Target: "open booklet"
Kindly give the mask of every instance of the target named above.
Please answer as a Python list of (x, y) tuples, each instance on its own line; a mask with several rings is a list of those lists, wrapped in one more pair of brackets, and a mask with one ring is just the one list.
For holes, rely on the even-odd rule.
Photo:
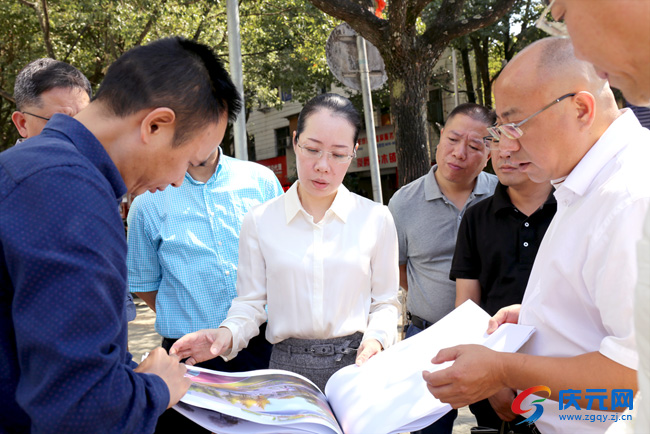
[(525, 343), (534, 331), (534, 327), (508, 324), (503, 325), (491, 335), (485, 334), (490, 316), (474, 303), (469, 300), (432, 326), (417, 335), (396, 344), (367, 361), (361, 368), (353, 365), (342, 368), (330, 378), (323, 394), (314, 384), (304, 377), (287, 371), (263, 370), (240, 373), (225, 373), (188, 366), (188, 374), (194, 381), (188, 392), (174, 408), (181, 413), (207, 429), (219, 434), (242, 433), (270, 434), (289, 433), (387, 434), (417, 430), (429, 425), (451, 410), (451, 406), (442, 403), (430, 394), (422, 377), (422, 370), (432, 371), (447, 368), (452, 362), (434, 366), (430, 361), (441, 349), (461, 344), (481, 344), (496, 351), (515, 352)]

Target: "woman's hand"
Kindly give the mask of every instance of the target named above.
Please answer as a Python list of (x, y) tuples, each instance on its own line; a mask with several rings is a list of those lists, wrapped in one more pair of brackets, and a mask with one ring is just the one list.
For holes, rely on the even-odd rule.
[(370, 358), (380, 352), (383, 348), (380, 342), (375, 339), (368, 339), (363, 341), (357, 351), (357, 356), (355, 362), (357, 366), (360, 366), (366, 362)]
[(212, 359), (224, 353), (232, 348), (233, 342), (232, 332), (227, 327), (221, 327), (217, 329), (205, 329), (185, 335), (174, 343), (169, 352), (171, 354), (177, 354), (181, 359), (188, 358), (185, 363), (191, 366), (204, 361)]

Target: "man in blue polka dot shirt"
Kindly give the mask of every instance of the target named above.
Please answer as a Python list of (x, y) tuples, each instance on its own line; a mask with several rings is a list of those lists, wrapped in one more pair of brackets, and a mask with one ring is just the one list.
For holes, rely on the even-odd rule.
[(112, 64), (92, 103), (74, 117), (55, 113), (40, 134), (0, 154), (0, 433), (151, 433), (159, 416), (181, 398), (190, 385), (177, 356), (169, 356), (162, 347), (152, 351), (147, 359), (137, 367), (127, 350), (127, 326), (124, 299), (127, 282), (126, 256), (127, 248), (118, 206), (126, 191), (136, 194), (180, 185), (188, 167), (206, 162), (222, 140), (228, 121), (235, 119), (241, 107), (241, 99), (219, 59), (205, 46), (180, 38), (168, 38), (130, 50)]

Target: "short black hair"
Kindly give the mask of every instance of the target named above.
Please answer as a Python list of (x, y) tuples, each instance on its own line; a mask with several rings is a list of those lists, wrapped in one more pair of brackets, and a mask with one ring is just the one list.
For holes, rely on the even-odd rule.
[(361, 118), (358, 112), (352, 103), (346, 98), (340, 95), (332, 93), (325, 93), (316, 96), (306, 103), (299, 115), (296, 132), (295, 140), (297, 141), (300, 135), (304, 129), (306, 120), (314, 113), (322, 109), (328, 109), (336, 115), (342, 117), (349, 122), (354, 129), (354, 140), (353, 147), (357, 142), (361, 125)]
[(73, 66), (67, 63), (50, 58), (41, 58), (31, 62), (20, 71), (16, 78), (14, 88), (14, 97), (17, 108), (19, 111), (28, 106), (40, 106), (42, 102), (40, 98), (41, 94), (55, 88), (79, 88), (84, 90), (91, 99), (92, 95), (92, 89), (89, 81), (82, 72)]
[(450, 121), (454, 116), (461, 114), (465, 115), (475, 120), (483, 123), (490, 127), (496, 123), (496, 113), (492, 110), (486, 107), (473, 103), (465, 103), (459, 105), (452, 110), (448, 116), (446, 123)]
[(125, 117), (141, 110), (162, 107), (167, 107), (173, 110), (176, 116), (176, 126), (173, 146), (179, 146), (189, 137), (207, 123), (217, 123), (222, 115), (227, 112), (229, 121), (234, 121), (242, 107), (242, 100), (240, 95), (218, 56), (208, 46), (180, 37), (170, 37), (155, 41), (149, 44), (131, 49), (111, 64), (94, 100), (102, 103), (116, 116)]

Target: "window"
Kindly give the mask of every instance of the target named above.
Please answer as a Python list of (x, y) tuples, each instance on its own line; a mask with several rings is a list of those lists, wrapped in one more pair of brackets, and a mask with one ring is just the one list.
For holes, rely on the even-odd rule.
[(277, 156), (282, 156), (286, 155), (287, 148), (291, 145), (290, 130), (289, 126), (276, 129), (275, 130), (276, 144)]

